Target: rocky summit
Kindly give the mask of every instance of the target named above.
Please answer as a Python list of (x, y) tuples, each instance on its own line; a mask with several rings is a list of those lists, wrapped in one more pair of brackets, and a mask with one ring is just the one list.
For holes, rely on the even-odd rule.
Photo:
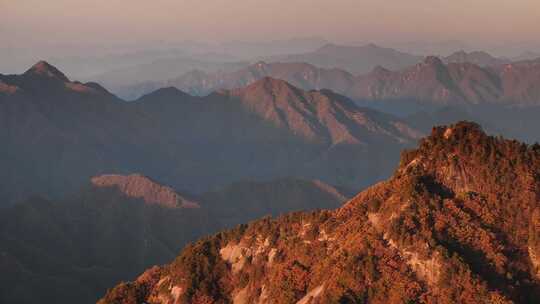
[(403, 152), (400, 164), (391, 178), (375, 185), (360, 193), (341, 208), (335, 210), (293, 213), (273, 219), (267, 218), (202, 239), (185, 248), (171, 264), (150, 269), (133, 282), (119, 284), (108, 292), (99, 303), (400, 303), (534, 303), (540, 295), (539, 271), (540, 205), (540, 145), (529, 146), (515, 141), (486, 135), (478, 124), (462, 122), (458, 124), (434, 128), (431, 135), (421, 141), (418, 148)]

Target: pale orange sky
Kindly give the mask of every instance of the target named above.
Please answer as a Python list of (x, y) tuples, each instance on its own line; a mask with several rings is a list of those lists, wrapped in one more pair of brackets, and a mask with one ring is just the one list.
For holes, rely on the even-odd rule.
[(84, 0), (0, 0), (0, 36), (2, 43), (14, 46), (26, 46), (41, 43), (99, 43), (162, 40), (173, 40), (178, 41), (187, 39), (209, 41), (282, 39), (306, 36), (319, 36), (336, 42), (359, 41), (375, 41), (440, 40), (458, 39), (463, 41), (504, 42), (538, 40), (540, 25), (540, 0), (285, 0)]

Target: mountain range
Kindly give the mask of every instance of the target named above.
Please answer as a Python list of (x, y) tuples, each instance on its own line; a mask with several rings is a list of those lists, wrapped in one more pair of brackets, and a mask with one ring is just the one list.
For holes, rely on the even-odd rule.
[(261, 59), (267, 62), (299, 62), (308, 63), (323, 68), (338, 68), (354, 74), (360, 74), (368, 72), (378, 65), (382, 65), (389, 69), (400, 69), (414, 64), (421, 60), (421, 56), (414, 55), (398, 51), (394, 49), (381, 47), (374, 44), (368, 44), (360, 46), (354, 46), (338, 45), (329, 43), (314, 51), (304, 53), (266, 57)]
[(292, 213), (276, 218), (267, 218), (204, 238), (186, 247), (171, 264), (150, 268), (134, 281), (121, 283), (109, 291), (99, 303), (422, 303), (535, 303), (540, 295), (539, 275), (540, 195), (540, 145), (529, 146), (516, 141), (486, 135), (476, 123), (463, 122), (453, 125), (433, 128), (431, 135), (421, 141), (418, 148), (403, 152), (400, 164), (392, 177), (361, 192), (342, 207), (334, 210)]
[(36, 196), (8, 208), (3, 208), (0, 214), (0, 239), (1, 243), (0, 268), (3, 274), (0, 290), (0, 303), (94, 303), (108, 288), (120, 281), (132, 279), (147, 268), (157, 264), (163, 264), (171, 261), (187, 243), (205, 235), (268, 215), (277, 216), (286, 212), (322, 208), (336, 208), (346, 201), (350, 193), (321, 182), (288, 178), (264, 182), (241, 182), (197, 196), (181, 193), (140, 174), (124, 175), (109, 175), (95, 176), (79, 191), (63, 199), (53, 201)]
[(331, 69), (319, 68), (313, 65), (305, 63), (268, 63), (261, 61), (241, 69), (230, 72), (220, 72), (210, 73), (199, 70), (192, 70), (178, 77), (170, 79), (166, 81), (151, 81), (124, 87), (123, 89), (117, 92), (121, 97), (131, 100), (163, 87), (173, 87), (193, 95), (202, 96), (207, 95), (216, 90), (223, 89), (232, 89), (246, 86), (265, 77), (270, 77), (284, 80), (296, 86), (305, 90), (321, 89), (325, 88), (338, 92), (345, 93), (354, 83), (355, 78), (351, 73), (338, 69)]
[[(267, 62), (296, 63), (306, 63), (323, 68), (344, 70), (356, 75), (368, 73), (378, 66), (391, 70), (400, 70), (420, 62), (425, 56), (414, 55), (391, 48), (386, 48), (371, 43), (359, 46), (349, 46), (332, 44), (328, 44), (312, 52), (308, 52), (300, 54), (263, 57), (262, 60)], [(495, 57), (484, 51), (470, 51), (458, 50), (441, 58), (446, 63), (471, 63), (483, 66), (489, 66), (510, 63), (510, 59)], [(530, 58), (534, 54), (525, 54), (523, 56), (512, 60), (517, 61), (539, 58), (540, 56)], [(427, 55), (433, 54), (428, 52)]]
[(366, 186), (389, 175), (401, 149), (414, 144), (420, 133), (409, 126), (401, 119), (366, 108), (357, 107), (351, 100), (327, 90), (315, 91), (304, 91), (281, 80), (264, 78), (244, 88), (218, 91), (205, 97), (194, 97), (173, 88), (161, 89), (129, 103), (119, 99), (95, 83), (82, 83), (69, 80), (62, 72), (45, 62), (40, 62), (21, 75), (0, 75), (0, 140), (5, 148), (0, 151), (0, 162), (3, 169), (0, 175), (0, 198), (3, 205), (23, 200), (33, 194), (43, 195), (54, 200), (78, 190), (93, 176), (111, 173), (125, 174), (140, 173), (153, 177), (178, 189), (188, 189), (192, 192), (201, 193), (242, 179), (265, 180), (290, 176), (322, 180), (328, 183), (353, 188)]
[(519, 62), (489, 67), (483, 67), (469, 63), (452, 63), (445, 65), (438, 57), (427, 57), (423, 62), (398, 72), (393, 72), (380, 68), (366, 75), (360, 77), (357, 83), (347, 96), (355, 96), (355, 99), (391, 101), (407, 100), (422, 103), (447, 104), (484, 104), (488, 103), (518, 105), (538, 105), (539, 97), (537, 85), (540, 66), (539, 60)]
[[(257, 62), (284, 63), (292, 63), (297, 65), (305, 63), (325, 69), (338, 69), (356, 74), (366, 73), (379, 65), (391, 69), (400, 69), (421, 61), (422, 57), (405, 53), (371, 44), (360, 46), (348, 46), (328, 43), (313, 51), (287, 55), (262, 56), (256, 59)], [(187, 65), (180, 61), (176, 62), (170, 60), (168, 64), (172, 67), (158, 75), (158, 71), (166, 67), (159, 67), (154, 63), (145, 67), (146, 70), (156, 71), (156, 73), (137, 73), (133, 70), (125, 71), (124, 75), (118, 73), (114, 75), (110, 73), (105, 77), (101, 76), (92, 78), (93, 81), (98, 81), (115, 93), (124, 98), (131, 100), (163, 86), (166, 78), (172, 83), (183, 81), (174, 78), (185, 78), (184, 81), (193, 81), (206, 72), (212, 73), (211, 69), (206, 68), (188, 72), (188, 75), (182, 76), (183, 73), (175, 73), (178, 69), (173, 67), (179, 66), (186, 68), (194, 65)], [(230, 69), (220, 68), (217, 74), (224, 74), (228, 72), (235, 72)], [(250, 84), (245, 82), (243, 86)], [(183, 86), (177, 86), (180, 90)], [(137, 78), (136, 82), (133, 77)]]
[(427, 57), (422, 61), (402, 69), (394, 71), (378, 65), (368, 73), (357, 76), (340, 69), (327, 69), (304, 63), (270, 63), (260, 62), (234, 72), (206, 73), (202, 71), (191, 71), (179, 77), (163, 82), (153, 82), (131, 87), (127, 90), (136, 95), (147, 90), (153, 90), (163, 86), (172, 86), (197, 95), (205, 95), (217, 89), (229, 89), (245, 86), (265, 77), (272, 77), (285, 80), (305, 90), (320, 89), (329, 89), (361, 103), (369, 102), (382, 104), (399, 102), (398, 106), (404, 104), (424, 104), (436, 106), (452, 105), (500, 104), (505, 105), (538, 106), (540, 98), (537, 84), (540, 80), (540, 64), (538, 60), (523, 61), (510, 63), (505, 60), (492, 57), (488, 53), (476, 52), (469, 53), (459, 52), (443, 59), (432, 56)]
[[(355, 76), (342, 70), (321, 68), (305, 63), (258, 63), (234, 72), (190, 72), (176, 81), (186, 87), (163, 87), (127, 103), (96, 83), (71, 81), (63, 72), (43, 60), (21, 75), (0, 75), (0, 167), (0, 267), (4, 274), (0, 291), (0, 302), (13, 303), (89, 303), (104, 295), (100, 303), (532, 303), (540, 296), (539, 274), (540, 172), (540, 147), (487, 135), (478, 124), (467, 122), (434, 128), (416, 149), (409, 150), (432, 125), (466, 118), (482, 122), (489, 132), (532, 141), (538, 140), (539, 60), (505, 63), (481, 53), (458, 53), (443, 60), (432, 56), (396, 72), (379, 66), (366, 75)], [(397, 109), (398, 105), (414, 105), (415, 111), (400, 118), (360, 104)], [(353, 192), (372, 185), (342, 206)], [(134, 278), (145, 269), (149, 269), (132, 282), (116, 283)], [(319, 208), (336, 210), (305, 211)]]
[[(482, 51), (477, 51), (467, 52), (460, 50), (449, 55), (443, 58), (444, 63), (470, 63), (475, 64), (481, 66), (492, 66), (511, 63), (511, 60), (505, 58), (501, 58), (495, 57), (486, 52)], [(522, 61), (520, 59), (513, 61)]]
[(98, 82), (108, 89), (124, 98), (133, 99), (142, 96), (130, 92), (126, 93), (131, 87), (153, 81), (165, 81), (195, 69), (207, 72), (224, 72), (233, 71), (247, 66), (252, 58), (263, 54), (272, 55), (295, 51), (304, 52), (321, 47), (327, 42), (319, 38), (300, 38), (291, 40), (254, 43), (238, 41), (214, 45), (191, 43), (187, 42), (180, 44), (177, 48), (162, 50), (152, 50), (93, 58), (52, 58), (53, 62), (70, 73), (92, 82)]
[(520, 61), (533, 60), (539, 58), (540, 58), (540, 52), (527, 51), (514, 58), (515, 61)]
[(87, 76), (86, 79), (102, 84), (105, 88), (111, 88), (112, 92), (123, 91), (127, 87), (137, 84), (143, 83), (149, 80), (156, 81), (164, 81), (195, 69), (208, 72), (225, 71), (233, 71), (246, 66), (248, 62), (225, 61), (221, 61), (197, 57), (198, 56), (178, 56), (169, 58), (161, 58), (148, 62), (112, 69), (96, 75)]

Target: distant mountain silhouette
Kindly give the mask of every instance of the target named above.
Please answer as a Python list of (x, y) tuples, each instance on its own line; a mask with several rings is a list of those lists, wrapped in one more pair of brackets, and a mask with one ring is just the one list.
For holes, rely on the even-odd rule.
[(532, 60), (540, 58), (540, 52), (527, 51), (516, 57), (512, 58), (514, 62), (515, 61), (521, 61)]
[(114, 93), (124, 92), (124, 87), (146, 82), (151, 81), (164, 81), (178, 76), (195, 69), (208, 72), (223, 71), (233, 71), (247, 66), (248, 62), (223, 62), (200, 59), (187, 56), (164, 58), (149, 62), (115, 69), (87, 78), (100, 83)]
[(360, 74), (368, 72), (378, 65), (383, 66), (389, 69), (400, 69), (418, 62), (423, 57), (397, 51), (390, 48), (384, 48), (373, 44), (369, 44), (361, 46), (348, 46), (332, 44), (328, 44), (312, 52), (307, 53), (276, 56), (264, 58), (265, 62), (303, 62), (324, 68), (338, 68), (354, 74)]
[[(360, 108), (346, 98), (329, 91), (305, 91), (279, 80), (264, 78), (244, 88), (227, 91), (218, 91), (206, 97), (194, 97), (173, 88), (161, 89), (130, 103), (120, 100), (95, 83), (84, 84), (70, 81), (57, 70), (43, 63), (39, 64), (23, 75), (1, 75), (0, 112), (0, 140), (5, 148), (0, 151), (0, 163), (4, 170), (0, 178), (0, 197), (4, 205), (23, 200), (33, 194), (45, 195), (54, 200), (79, 189), (92, 176), (113, 172), (124, 174), (138, 172), (157, 178), (172, 186), (200, 193), (239, 180), (252, 178), (256, 180), (289, 176), (319, 179), (329, 183), (352, 188), (362, 187), (389, 174), (393, 163), (397, 161), (399, 149), (414, 143), (419, 133), (398, 118), (365, 108)], [(357, 164), (351, 169), (350, 162)]]
[(510, 63), (511, 61), (507, 59), (494, 57), (488, 53), (481, 51), (466, 52), (462, 50), (453, 53), (448, 56), (444, 57), (443, 61), (446, 63), (472, 63), (481, 66), (493, 66), (497, 65)]
[(285, 80), (296, 86), (305, 90), (322, 89), (329, 89), (359, 102), (386, 103), (400, 102), (401, 104), (414, 103), (437, 106), (446, 105), (499, 104), (527, 106), (539, 105), (540, 95), (537, 91), (538, 75), (539, 69), (538, 60), (507, 63), (505, 59), (494, 58), (486, 53), (476, 52), (468, 53), (460, 52), (443, 59), (431, 55), (415, 65), (399, 70), (394, 71), (379, 65), (366, 74), (355, 76), (343, 70), (319, 68), (305, 63), (270, 63), (260, 62), (235, 72), (206, 73), (199, 71), (193, 71), (163, 83), (156, 82), (137, 85), (127, 90), (133, 94), (138, 94), (164, 86), (172, 86), (195, 95), (205, 95), (217, 89), (229, 89), (246, 86), (265, 77), (271, 77)]
[(336, 92), (345, 92), (354, 82), (354, 76), (344, 70), (319, 68), (306, 63), (267, 63), (260, 61), (245, 68), (231, 72), (221, 72), (209, 73), (198, 70), (194, 70), (172, 79), (162, 82), (147, 82), (123, 88), (119, 95), (128, 99), (132, 99), (156, 90), (162, 87), (175, 87), (185, 92), (195, 95), (203, 96), (220, 89), (232, 89), (246, 86), (265, 77), (270, 77), (284, 80), (296, 86), (305, 90), (322, 89), (330, 89)]
[(403, 70), (384, 74), (376, 71), (359, 77), (354, 87), (346, 95), (356, 99), (391, 101), (413, 101), (430, 104), (480, 104), (485, 103), (519, 105), (538, 105), (540, 97), (534, 84), (539, 81), (538, 74), (540, 66), (536, 61), (517, 62), (487, 67), (483, 67), (470, 63), (450, 63), (446, 65), (439, 59), (435, 57), (427, 57), (423, 62)]
[(57, 79), (61, 81), (68, 82), (69, 80), (65, 75), (56, 68), (48, 63), (44, 61), (40, 61), (32, 67), (26, 72), (24, 74), (25, 76), (32, 77), (48, 77)]

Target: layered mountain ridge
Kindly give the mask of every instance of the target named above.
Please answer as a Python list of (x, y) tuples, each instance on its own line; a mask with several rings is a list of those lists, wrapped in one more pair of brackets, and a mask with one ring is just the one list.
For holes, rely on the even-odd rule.
[(462, 50), (450, 54), (449, 56), (444, 57), (444, 63), (470, 63), (475, 64), (481, 66), (492, 66), (511, 63), (511, 61), (507, 59), (495, 57), (486, 52), (482, 51), (478, 51), (466, 52)]
[(97, 187), (114, 187), (127, 196), (133, 198), (140, 199), (149, 204), (159, 204), (165, 207), (174, 208), (200, 208), (199, 204), (193, 201), (187, 199), (181, 196), (169, 187), (160, 185), (146, 177), (139, 174), (134, 174), (126, 176), (109, 174), (111, 175), (104, 175), (92, 178), (91, 183)]
[[(384, 102), (393, 102), (398, 101), (402, 103), (412, 102), (437, 105), (449, 105), (453, 104), (468, 105), (474, 104), (537, 105), (540, 97), (536, 89), (539, 80), (538, 75), (540, 68), (537, 61), (510, 62), (489, 57), (487, 53), (457, 53), (452, 56), (442, 59), (430, 55), (414, 65), (395, 70), (376, 65), (370, 72), (356, 76), (344, 70), (321, 68), (305, 63), (271, 63), (259, 62), (238, 71), (226, 73), (206, 73), (198, 71), (190, 72), (164, 83), (145, 84), (146, 89), (152, 90), (164, 86), (173, 86), (196, 95), (205, 95), (216, 89), (229, 89), (246, 86), (265, 77), (271, 77), (285, 80), (305, 90), (320, 89), (329, 89), (357, 101)], [(139, 91), (138, 85), (129, 90)]]
[[(356, 106), (347, 98), (328, 91), (308, 92), (281, 81), (266, 77), (247, 87), (228, 91), (219, 91), (204, 97), (191, 96), (173, 88), (159, 90), (130, 103), (121, 100), (94, 83), (84, 84), (68, 80), (59, 70), (41, 61), (23, 75), (0, 76), (4, 93), (0, 93), (0, 141), (7, 147), (0, 152), (0, 163), (4, 169), (0, 177), (0, 198), (5, 205), (23, 200), (32, 194), (44, 195), (54, 200), (76, 191), (92, 177), (110, 172), (125, 174), (137, 172), (154, 177), (174, 187), (200, 193), (243, 179), (265, 180), (287, 176), (320, 179), (325, 182), (353, 188), (366, 185), (387, 175), (401, 148), (413, 144), (419, 133), (398, 118)], [(352, 158), (357, 165), (344, 167)], [(365, 156), (375, 153), (374, 160)], [(384, 146), (384, 154), (377, 153)]]
[(413, 129), (407, 129), (406, 125), (401, 123), (397, 120), (393, 121), (392, 117), (366, 108), (359, 108), (346, 98), (328, 91), (315, 91), (307, 92), (296, 88), (285, 81), (267, 77), (259, 81), (244, 88), (218, 92), (227, 97), (240, 100), (251, 111), (280, 128), (287, 128), (291, 132), (309, 140), (323, 141), (333, 145), (342, 144), (366, 144), (375, 140), (372, 136), (385, 136), (397, 142), (410, 142), (422, 136)]
[(208, 234), (267, 215), (275, 216), (291, 211), (339, 207), (351, 193), (321, 182), (291, 178), (260, 182), (241, 182), (197, 196), (178, 192), (170, 187), (162, 185), (140, 174), (126, 175), (108, 175), (96, 176), (80, 191), (64, 199), (55, 201), (34, 197), (10, 207), (4, 207), (0, 216), (0, 240), (2, 244), (0, 266), (3, 276), (0, 292), (0, 303), (94, 303), (111, 286), (120, 281), (132, 279), (146, 268), (168, 262), (189, 242)]
[(399, 69), (417, 63), (422, 57), (402, 52), (389, 48), (381, 47), (372, 43), (359, 46), (354, 46), (338, 45), (329, 43), (314, 51), (301, 54), (293, 54), (264, 58), (265, 61), (274, 62), (304, 62), (324, 68), (338, 68), (356, 74), (366, 73), (378, 65), (382, 65), (390, 69)]
[(455, 125), (434, 128), (430, 136), (422, 140), (418, 148), (403, 153), (400, 165), (389, 180), (379, 183), (362, 192), (342, 207), (333, 211), (294, 213), (274, 219), (263, 219), (201, 240), (186, 248), (171, 264), (150, 269), (133, 282), (120, 284), (109, 291), (100, 303), (361, 303), (534, 303), (540, 293), (538, 270), (538, 217), (540, 190), (540, 149), (538, 145), (528, 146), (519, 142), (488, 136), (474, 123), (462, 122)]

